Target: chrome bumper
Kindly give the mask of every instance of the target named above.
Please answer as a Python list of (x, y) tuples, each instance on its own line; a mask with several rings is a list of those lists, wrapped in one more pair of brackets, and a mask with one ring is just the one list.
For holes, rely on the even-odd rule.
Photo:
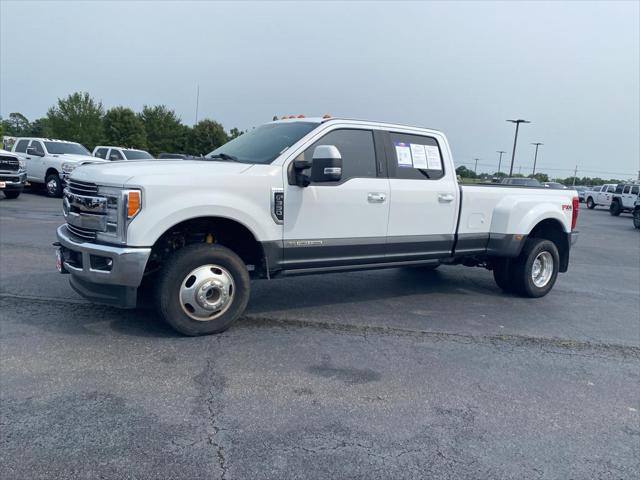
[(26, 173), (23, 172), (19, 173), (14, 173), (0, 172), (0, 181), (4, 182), (7, 185), (16, 186), (20, 185), (24, 185), (26, 181)]
[(151, 248), (142, 248), (121, 247), (84, 242), (72, 236), (69, 232), (65, 224), (57, 228), (57, 238), (63, 250), (63, 266), (72, 276), (90, 283), (114, 285), (129, 287), (136, 287), (140, 286), (147, 262), (151, 252)]

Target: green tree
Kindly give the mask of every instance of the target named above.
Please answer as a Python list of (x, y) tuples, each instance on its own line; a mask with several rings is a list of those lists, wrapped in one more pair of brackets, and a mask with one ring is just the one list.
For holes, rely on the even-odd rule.
[(43, 137), (47, 138), (53, 136), (51, 130), (48, 119), (46, 118), (39, 118), (35, 120), (31, 123), (31, 126), (29, 135), (36, 137)]
[(204, 155), (224, 144), (229, 140), (227, 135), (222, 125), (215, 121), (206, 119), (197, 123), (190, 131), (188, 135), (187, 148), (187, 152), (193, 155)]
[(186, 135), (188, 130), (181, 122), (180, 118), (174, 112), (164, 105), (152, 106), (145, 105), (140, 115), (142, 121), (147, 135), (147, 146), (151, 154), (156, 155), (162, 152), (169, 152), (171, 153), (184, 151)]
[(76, 92), (63, 99), (58, 99), (57, 105), (50, 108), (47, 114), (47, 119), (53, 136), (61, 139), (79, 142), (90, 150), (102, 141), (103, 135), (103, 122), (104, 110), (101, 102), (95, 100), (86, 92)]
[(28, 120), (25, 116), (18, 112), (14, 112), (9, 114), (9, 118), (2, 120), (1, 124), (2, 123), (4, 134), (10, 136), (24, 136), (29, 134), (30, 124)]
[(234, 127), (234, 128), (231, 129), (229, 133), (229, 140), (235, 139), (236, 138), (243, 134), (245, 132)]
[(132, 148), (147, 149), (147, 138), (144, 124), (140, 116), (136, 115), (131, 109), (123, 107), (114, 107), (106, 112), (104, 119), (104, 142), (109, 145), (123, 146)]
[(547, 182), (549, 181), (549, 177), (548, 174), (547, 174), (540, 172), (533, 175), (529, 175), (529, 178), (533, 178), (539, 181), (540, 182)]
[(477, 178), (477, 174), (472, 170), (464, 166), (460, 166), (456, 168), (456, 174), (460, 176), (462, 178), (468, 178), (473, 179)]

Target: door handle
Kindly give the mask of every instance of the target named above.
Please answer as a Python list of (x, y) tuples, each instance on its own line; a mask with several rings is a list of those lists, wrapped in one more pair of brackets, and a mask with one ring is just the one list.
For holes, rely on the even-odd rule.
[(386, 196), (384, 193), (380, 193), (370, 192), (367, 197), (369, 203), (381, 203), (385, 202), (386, 198)]
[(454, 199), (454, 195), (452, 194), (439, 194), (438, 197), (438, 201), (442, 203), (448, 203), (453, 201)]

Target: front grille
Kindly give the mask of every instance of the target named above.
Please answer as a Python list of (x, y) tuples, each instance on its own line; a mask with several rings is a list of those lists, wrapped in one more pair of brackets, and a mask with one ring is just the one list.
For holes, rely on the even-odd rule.
[(96, 241), (96, 231), (88, 229), (75, 226), (67, 223), (67, 227), (70, 233), (76, 236), (85, 240)]
[(0, 155), (0, 171), (13, 172), (19, 172), (19, 162), (16, 158), (8, 156)]
[(20, 182), (20, 177), (17, 175), (13, 176), (9, 175), (1, 175), (0, 173), (0, 181), (11, 182)]
[(69, 192), (81, 195), (85, 195), (89, 194), (90, 195), (98, 193), (98, 186), (95, 184), (87, 182), (83, 182), (75, 180), (69, 180), (68, 184)]

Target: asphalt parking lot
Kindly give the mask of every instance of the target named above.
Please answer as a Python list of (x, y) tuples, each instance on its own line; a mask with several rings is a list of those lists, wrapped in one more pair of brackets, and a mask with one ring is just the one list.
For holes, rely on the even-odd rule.
[(59, 201), (28, 192), (15, 201), (0, 200), (0, 479), (134, 478), (139, 479), (424, 478), (631, 479), (640, 476), (640, 238), (628, 214), (612, 218), (605, 209), (580, 210), (580, 240), (573, 250), (569, 273), (561, 275), (552, 293), (541, 299), (526, 299), (502, 294), (486, 270), (446, 266), (434, 272), (400, 269), (255, 282), (247, 315), (225, 334), (200, 338), (183, 338), (158, 321), (152, 311), (124, 311), (85, 303), (69, 288), (67, 277), (55, 273), (54, 249), (55, 227), (62, 223)]

